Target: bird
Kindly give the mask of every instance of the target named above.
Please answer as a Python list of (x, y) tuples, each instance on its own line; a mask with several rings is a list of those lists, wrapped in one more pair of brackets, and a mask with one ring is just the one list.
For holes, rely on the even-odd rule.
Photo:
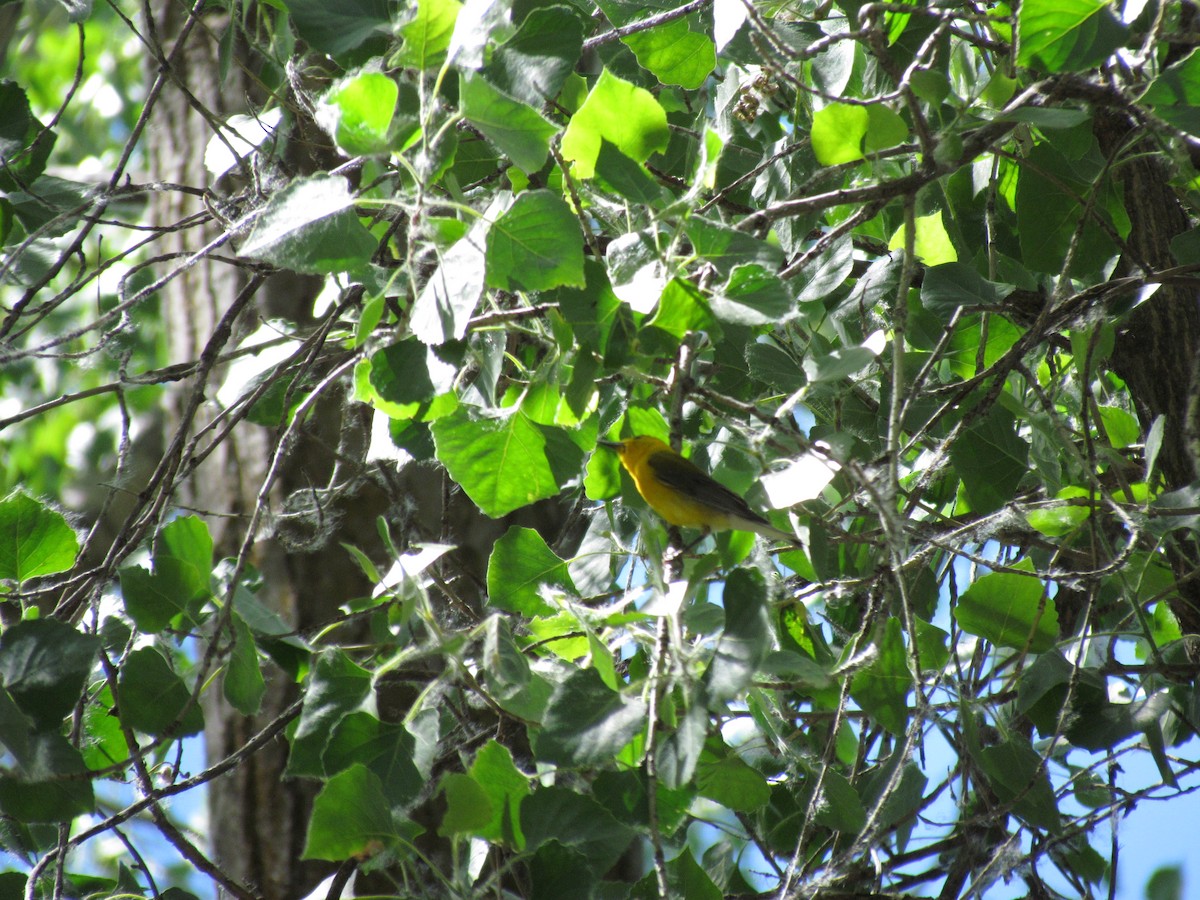
[(795, 536), (772, 526), (763, 516), (750, 507), (743, 498), (716, 480), (658, 438), (642, 435), (619, 441), (598, 440), (598, 445), (615, 450), (622, 465), (631, 475), (640, 494), (650, 507), (670, 525), (703, 529), (705, 533), (724, 530), (750, 531), (765, 537), (800, 544)]

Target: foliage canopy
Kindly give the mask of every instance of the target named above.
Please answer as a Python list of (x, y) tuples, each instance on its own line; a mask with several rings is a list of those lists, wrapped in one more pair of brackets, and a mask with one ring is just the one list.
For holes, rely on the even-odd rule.
[[(105, 893), (178, 897), (204, 886), (146, 865), (124, 823), (141, 818), (184, 861), (233, 897), (262, 896), (174, 821), (168, 804), (286, 740), (286, 777), (313, 786), (301, 857), (401, 896), (656, 897), (883, 895), (978, 897), (1016, 877), (1032, 896), (1098, 896), (1116, 876), (1116, 841), (1095, 832), (1129, 804), (1195, 791), (1197, 763), (1178, 754), (1197, 727), (1197, 570), (1200, 305), (1196, 301), (1200, 65), (1193, 3), (1036, 0), (1007, 3), (466, 0), (324, 2), (198, 3), (171, 34), (105, 5), (23, 10), (11, 80), (0, 83), (0, 497), (0, 805), (6, 889), (30, 898)], [(779, 551), (738, 532), (694, 543), (657, 523), (598, 440), (638, 434), (684, 441), (692, 457), (804, 542)], [(294, 556), (353, 559), (367, 590), (345, 589), (319, 618), (279, 607), (257, 548), (273, 543)], [(205, 126), (204, 165), (181, 184), (152, 178), (151, 147), (164, 152), (162, 96), (204, 79), (230, 85), (237, 113), (185, 96)], [(232, 273), (235, 285), (191, 356), (175, 352), (191, 311), (172, 307), (171, 285), (199, 271)], [(260, 468), (228, 507), (186, 482), (247, 434), (266, 439)], [(195, 773), (180, 771), (180, 743), (220, 716), (263, 716), (246, 743)], [(312, 307), (283, 316), (256, 297), (288, 272), (320, 293)], [(84, 850), (116, 834), (136, 863), (85, 874)], [(328, 421), (328, 469), (288, 469)], [(1154, 760), (1156, 783), (1127, 784), (1119, 764), (1137, 754)], [(215, 47), (216, 69), (188, 69), (186, 43)], [(470, 502), (466, 520), (431, 510), (437, 494)], [(112, 784), (134, 784), (138, 798), (110, 805)], [(270, 707), (277, 683), (297, 699)]]

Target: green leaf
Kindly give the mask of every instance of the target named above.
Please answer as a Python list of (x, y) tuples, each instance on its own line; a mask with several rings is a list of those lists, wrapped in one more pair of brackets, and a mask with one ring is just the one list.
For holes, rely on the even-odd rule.
[[(668, 892), (666, 896), (680, 900), (718, 900), (727, 895), (715, 884), (708, 871), (697, 862), (694, 854), (688, 847), (667, 862), (666, 871)], [(655, 872), (651, 870), (637, 882), (628, 894), (628, 900), (658, 900), (661, 896)], [(744, 895), (742, 891), (738, 891), (738, 895)]]
[[(943, 223), (941, 211), (925, 216), (917, 217), (914, 222), (914, 253), (926, 266), (937, 266), (957, 262), (957, 253)], [(905, 245), (905, 228), (903, 224), (893, 235), (888, 246), (888, 250), (902, 250)]]
[(1018, 107), (1010, 111), (1003, 112), (995, 116), (994, 121), (1013, 121), (1032, 125), (1042, 130), (1071, 129), (1091, 120), (1092, 116), (1089, 111), (1082, 109), (1064, 108)]
[(319, 0), (283, 0), (300, 36), (314, 49), (334, 56), (338, 56), (356, 48), (374, 36), (385, 37), (390, 31), (391, 22), (387, 0), (343, 0), (335, 5)]
[(185, 614), (195, 619), (211, 594), (213, 543), (206, 524), (195, 515), (176, 519), (159, 531), (154, 551), (152, 573), (138, 567), (121, 569), (120, 577), (126, 610), (140, 630), (149, 633), (161, 631), (178, 615)]
[(286, 771), (286, 775), (320, 777), (326, 774), (323, 757), (335, 728), (347, 715), (358, 710), (371, 691), (372, 682), (370, 673), (357, 665), (342, 651), (328, 648), (320, 654), (306, 686), (303, 705), (298, 725), (291, 739), (291, 750)]
[[(1151, 83), (1141, 98), (1141, 102), (1152, 106), (1160, 118), (1194, 135), (1200, 133), (1200, 53), (1194, 50), (1183, 59), (1164, 70)], [(1191, 261), (1180, 259), (1184, 263)]]
[(750, 327), (783, 322), (792, 317), (796, 310), (795, 301), (789, 289), (777, 275), (758, 264), (750, 263), (735, 266), (723, 288), (711, 298), (709, 305), (716, 317), (722, 321)]
[[(826, 767), (822, 781), (823, 798), (814, 817), (818, 823), (833, 830), (856, 835), (866, 824), (866, 811), (857, 792), (844, 775), (832, 767)], [(816, 776), (811, 774), (811, 786), (815, 786)]]
[(545, 787), (533, 792), (521, 805), (521, 818), (525, 829), (528, 849), (540, 848), (549, 841), (556, 841), (581, 853), (588, 870), (596, 876), (608, 871), (626, 849), (635, 835), (634, 831), (614, 818), (612, 814), (592, 798), (561, 787)]
[(487, 234), (486, 249), (487, 284), (500, 289), (537, 291), (563, 286), (583, 287), (586, 283), (583, 270), (583, 240), (578, 220), (561, 198), (546, 189), (522, 193), (508, 210), (493, 223)]
[(710, 701), (719, 703), (737, 697), (753, 678), (756, 671), (770, 650), (773, 630), (767, 600), (766, 584), (761, 574), (755, 570), (737, 568), (728, 576), (723, 595), (725, 611), (725, 626), (706, 677)]
[(1014, 286), (985, 280), (972, 266), (962, 263), (950, 262), (927, 268), (921, 287), (920, 299), (923, 307), (947, 322), (958, 308), (976, 309), (994, 309), (1013, 291)]
[(962, 629), (999, 645), (1040, 654), (1052, 649), (1058, 637), (1058, 622), (1054, 601), (1046, 595), (1046, 586), (1034, 575), (1030, 564), (1030, 576), (1010, 572), (990, 573), (979, 578), (960, 596), (954, 611), (955, 618)]
[[(1044, 737), (1058, 733), (1062, 723), (1066, 722), (1066, 736), (1075, 745), (1085, 749), (1096, 750), (1111, 747), (1137, 730), (1130, 713), (1133, 704), (1112, 704), (1108, 701), (1105, 681), (1095, 670), (1073, 666), (1056, 649), (1041, 654), (1023, 671), (1018, 688), (1017, 710), (1026, 715)], [(1064, 708), (1070, 697), (1069, 707)]]
[(445, 254), (439, 254), (439, 265), (426, 283), (413, 308), (411, 319), (411, 331), (425, 344), (438, 345), (450, 340), (460, 340), (465, 336), (470, 317), (483, 294), (485, 283), (485, 237), (493, 220), (506, 206), (507, 198), (502, 195), (493, 200), (488, 209), (475, 223), (464, 237), (459, 240)]
[[(608, 688), (594, 669), (575, 670), (556, 687), (545, 712), (542, 730), (533, 734), (537, 758), (544, 761), (574, 766), (599, 765), (609, 761), (643, 728), (647, 708), (642, 701), (628, 698)], [(532, 837), (527, 826), (527, 837)]]
[(788, 353), (773, 344), (754, 342), (746, 348), (747, 363), (752, 376), (782, 393), (789, 394), (801, 388), (807, 381), (802, 368)]
[(1127, 448), (1139, 442), (1141, 438), (1141, 428), (1137, 419), (1128, 411), (1120, 407), (1108, 406), (1101, 406), (1098, 411), (1105, 434), (1113, 448), (1118, 450)]
[(908, 127), (902, 117), (885, 105), (876, 103), (866, 107), (868, 114), (868, 128), (863, 141), (863, 149), (867, 155), (898, 145), (908, 137)]
[(530, 779), (515, 767), (510, 749), (491, 739), (479, 752), (470, 770), (470, 775), (482, 788), (490, 804), (492, 814), (490, 820), (475, 832), (487, 840), (520, 850), (525, 847), (526, 841), (521, 825), (519, 812), (524, 798), (530, 794)]
[[(33, 760), (31, 739), (34, 735), (36, 726), (30, 717), (26, 716), (14, 701), (7, 690), (0, 689), (0, 742), (20, 765), (27, 765)], [(56, 730), (55, 726), (61, 725), (61, 720), (55, 721), (46, 716), (47, 730)], [(124, 748), (117, 748), (120, 753)]]
[[(909, 819), (921, 808), (924, 799), (927, 777), (916, 762), (903, 763), (903, 754), (894, 754), (885, 765), (878, 767), (873, 774), (866, 779), (866, 785), (862, 789), (862, 803), (868, 808), (874, 809), (885, 790), (889, 792), (875, 820), (885, 828)], [(898, 766), (902, 766), (898, 782), (891, 781)]]
[(1127, 30), (1112, 13), (1110, 0), (1023, 0), (1019, 8), (1017, 24), (1018, 65), (1040, 68), (1047, 72), (1082, 71), (1099, 65), (1124, 42)]
[(550, 140), (558, 131), (558, 126), (544, 118), (533, 108), (506, 95), (478, 74), (462, 72), (460, 76), (460, 100), (462, 115), (474, 125), (521, 169), (531, 175), (542, 168), (547, 158)]
[(426, 786), (426, 779), (415, 766), (415, 738), (401, 723), (381, 723), (373, 713), (361, 710), (348, 713), (336, 725), (323, 755), (325, 771), (331, 775), (357, 764), (365, 765), (381, 779), (388, 800), (392, 805), (402, 807), (412, 802)]
[(1011, 500), (1028, 469), (1029, 446), (1017, 433), (1015, 417), (999, 406), (994, 406), (981, 421), (964, 430), (950, 448), (950, 458), (962, 482), (973, 511), (984, 514), (995, 511)]
[(950, 659), (950, 653), (948, 646), (949, 636), (946, 631), (920, 618), (916, 618), (913, 623), (916, 634), (919, 662), (923, 672), (940, 671)]
[(696, 702), (696, 698), (689, 697), (689, 705), (684, 715), (680, 717), (674, 732), (665, 736), (656, 749), (656, 762), (661, 785), (671, 790), (691, 789), (697, 766), (703, 753), (709, 726), (708, 708), (701, 702)]
[[(986, 334), (979, 319), (975, 317), (960, 323), (951, 340), (952, 352), (947, 356), (951, 366), (960, 377), (969, 378), (992, 365), (1006, 354), (1021, 336), (1021, 330), (1007, 319), (1000, 316), (994, 316), (987, 320)], [(979, 356), (981, 347), (983, 351), (981, 369)]]
[(1061, 831), (1062, 823), (1055, 795), (1039, 755), (1023, 738), (1012, 738), (1002, 744), (982, 748), (977, 755), (978, 762), (998, 795), (1001, 799), (1012, 803), (1014, 812), (1029, 824), (1056, 833)]
[(879, 354), (876, 348), (864, 345), (837, 348), (826, 353), (813, 352), (803, 361), (802, 369), (809, 382), (815, 383), (839, 381), (856, 376), (874, 364)]
[(870, 115), (864, 106), (837, 103), (831, 103), (814, 113), (810, 136), (814, 153), (821, 165), (832, 166), (855, 161), (864, 158), (863, 142), (870, 126)]
[(438, 792), (444, 794), (447, 808), (437, 833), (444, 837), (460, 834), (476, 834), (492, 823), (493, 813), (490, 799), (483, 786), (466, 774), (453, 772), (443, 775)]
[(700, 794), (732, 810), (740, 812), (751, 812), (764, 806), (770, 801), (771, 789), (763, 775), (748, 765), (730, 750), (728, 756), (710, 761), (702, 760), (696, 772), (696, 787)]
[(900, 621), (890, 617), (877, 645), (878, 654), (873, 662), (855, 675), (851, 683), (850, 695), (862, 708), (892, 734), (904, 735), (908, 717), (907, 695), (913, 687), (913, 676), (908, 667), (907, 653)]
[(822, 300), (841, 288), (851, 276), (855, 264), (853, 245), (849, 239), (843, 239), (835, 242), (817, 257), (805, 272), (806, 283), (800, 290), (798, 301), (805, 302)]
[(644, 163), (652, 153), (664, 151), (670, 139), (665, 111), (648, 91), (623, 80), (605, 69), (582, 105), (572, 118), (562, 138), (561, 151), (564, 159), (574, 162), (573, 172), (576, 177), (587, 179), (593, 176), (602, 141), (607, 140), (636, 162)]
[(1147, 880), (1144, 891), (1145, 900), (1182, 900), (1185, 896), (1183, 866), (1176, 864), (1158, 866)]
[(563, 610), (551, 616), (535, 618), (528, 623), (531, 638), (539, 644), (544, 646), (545, 650), (567, 661), (573, 661), (581, 659), (591, 651), (591, 645), (578, 618), (570, 610)]
[(688, 222), (685, 230), (697, 256), (714, 265), (722, 273), (731, 273), (735, 267), (753, 264), (769, 272), (776, 271), (783, 263), (783, 252), (777, 247), (716, 221), (694, 216)]
[(376, 249), (376, 241), (359, 221), (353, 210), (354, 198), (345, 177), (318, 175), (307, 178), (298, 178), (273, 196), (257, 219), (250, 233), (239, 249), (240, 254), (300, 273), (324, 274), (364, 267)]
[(572, 327), (579, 342), (588, 344), (601, 354), (606, 353), (614, 326), (621, 314), (622, 303), (613, 292), (602, 262), (587, 257), (584, 267), (587, 284), (583, 289), (568, 287), (557, 289), (552, 296), (557, 298), (561, 312)]
[(390, 152), (390, 136), (389, 131), (399, 94), (399, 87), (393, 79), (382, 73), (368, 71), (358, 73), (336, 85), (324, 98), (324, 103), (331, 107), (336, 118), (332, 133), (340, 149), (350, 156)]
[(529, 886), (529, 898), (535, 900), (590, 900), (600, 878), (583, 853), (564, 845), (554, 838), (545, 842), (528, 858), (527, 867)]
[(712, 331), (717, 325), (702, 293), (696, 286), (681, 278), (673, 278), (666, 285), (661, 293), (656, 311), (645, 326), (660, 329), (681, 340), (691, 331)]
[(256, 715), (259, 710), (266, 687), (251, 629), (240, 616), (234, 611), (231, 616), (234, 639), (222, 685), (224, 697), (237, 711), (246, 716)]
[(709, 36), (690, 30), (686, 19), (680, 18), (623, 37), (622, 41), (632, 50), (640, 65), (655, 75), (661, 83), (681, 86), (688, 90), (698, 90), (716, 66), (715, 46)]
[[(1067, 158), (1051, 142), (1039, 142), (1028, 153), (1029, 165), (1021, 167), (1016, 189), (1017, 228), (1023, 262), (1033, 270), (1059, 275), (1068, 252), (1073, 252), (1076, 258), (1071, 272), (1099, 270), (1117, 252), (1112, 240), (1093, 218), (1097, 215), (1111, 217), (1113, 207), (1121, 207), (1120, 199), (1108, 196), (1116, 190), (1103, 181), (1098, 187), (1095, 181), (1099, 174)], [(1093, 197), (1086, 214), (1078, 199)]]
[(435, 350), (420, 341), (408, 338), (389, 345), (371, 355), (370, 360), (369, 383), (376, 395), (386, 403), (398, 405), (419, 404), (451, 390), (459, 370), (456, 366), (441, 359)]
[(595, 177), (630, 202), (638, 204), (654, 204), (661, 203), (666, 195), (665, 190), (656, 182), (643, 165), (631, 159), (606, 140), (602, 140), (601, 147), (595, 163)]
[[(1025, 518), (1031, 527), (1048, 536), (1057, 537), (1072, 533), (1091, 516), (1092, 507), (1084, 505), (1062, 505), (1030, 510), (1025, 513)], [(1068, 486), (1057, 492), (1054, 499), (1063, 500), (1085, 498), (1092, 494), (1088, 489), (1078, 486)]]
[(536, 108), (556, 97), (579, 59), (582, 48), (584, 25), (578, 12), (565, 4), (532, 9), (512, 36), (493, 51), (492, 58), (484, 72), (489, 81), (509, 95)]
[(335, 861), (372, 854), (395, 843), (397, 832), (383, 786), (378, 776), (363, 765), (355, 765), (329, 779), (314, 801), (305, 847), (302, 859), (322, 859)]
[(15, 492), (0, 502), (0, 580), (22, 581), (69, 570), (74, 565), (78, 550), (78, 541), (74, 531), (61, 514), (21, 492)]
[(611, 242), (606, 250), (605, 261), (609, 283), (615, 295), (635, 312), (645, 315), (654, 309), (669, 279), (655, 232), (644, 230), (622, 235)]
[(95, 807), (92, 784), (79, 751), (54, 730), (32, 735), (26, 749), (26, 756), (15, 772), (0, 774), (0, 811), (18, 823), (69, 822), (78, 816), (92, 812)]
[(446, 467), (451, 477), (484, 513), (495, 519), (539, 500), (557, 495), (569, 479), (577, 476), (583, 461), (583, 454), (562, 429), (536, 424), (518, 410), (493, 411), (486, 415), (479, 415), (461, 407), (453, 413), (437, 420), (431, 427), (438, 458)]
[(513, 526), (494, 545), (487, 569), (488, 603), (492, 606), (531, 617), (552, 615), (558, 610), (544, 601), (544, 592), (548, 590), (565, 592), (574, 596), (577, 592), (567, 568), (566, 562), (553, 553), (539, 534), (532, 529)]
[(423, 70), (440, 66), (445, 59), (462, 5), (458, 0), (417, 0), (417, 12), (414, 18), (399, 30), (405, 43), (392, 61), (398, 65)]
[(158, 650), (149, 646), (131, 652), (121, 664), (119, 675), (119, 711), (124, 722), (134, 730), (158, 737), (163, 736), (180, 737), (199, 733), (204, 727), (204, 716), (198, 700), (193, 701), (192, 693)]
[(79, 701), (80, 695), (96, 661), (101, 642), (98, 636), (83, 634), (67, 624), (50, 619), (19, 622), (7, 628), (0, 637), (0, 682), (23, 713), (31, 718), (39, 728), (57, 728)]
[(47, 129), (34, 117), (26, 91), (13, 80), (6, 79), (0, 82), (0, 159), (5, 160), (5, 171), (0, 171), (0, 190), (10, 192), (37, 181), (41, 175), (56, 141), (55, 133)]

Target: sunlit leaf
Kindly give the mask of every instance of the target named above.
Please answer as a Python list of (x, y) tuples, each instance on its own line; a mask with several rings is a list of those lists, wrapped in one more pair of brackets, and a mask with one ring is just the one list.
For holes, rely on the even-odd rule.
[(541, 499), (556, 495), (569, 477), (579, 470), (583, 453), (562, 430), (536, 424), (518, 410), (498, 411), (492, 414), (475, 414), (462, 409), (438, 420), (431, 426), (439, 458), (452, 477), (486, 514), (493, 517), (501, 516)]
[(540, 115), (535, 109), (506, 95), (479, 75), (463, 73), (460, 77), (460, 93), (463, 115), (517, 165), (530, 175), (544, 166), (548, 153), (550, 139), (558, 132), (558, 127)]
[(1028, 0), (1020, 4), (1018, 16), (1018, 63), (1023, 66), (1038, 66), (1050, 72), (1083, 70), (1099, 64), (1120, 45), (1125, 36), (1125, 28), (1112, 13), (1110, 3), (1105, 0)]
[(538, 533), (532, 529), (514, 527), (494, 544), (488, 567), (488, 603), (499, 608), (532, 616), (552, 614), (555, 610), (544, 601), (544, 591), (555, 590), (576, 594), (566, 563), (552, 552)]
[(315, 799), (302, 859), (316, 859), (341, 860), (356, 856), (370, 855), (386, 848), (395, 841), (397, 833), (381, 782), (375, 774), (362, 765), (356, 765), (329, 779)]
[(583, 39), (583, 22), (578, 11), (567, 5), (552, 5), (531, 9), (515, 33), (495, 49), (484, 73), (499, 88), (518, 100), (536, 107), (556, 97), (579, 58)]
[(385, 152), (389, 149), (389, 130), (400, 89), (393, 79), (379, 72), (362, 72), (340, 83), (325, 96), (324, 101), (333, 111), (336, 121), (333, 132), (339, 146), (349, 155)]
[(522, 802), (530, 792), (530, 779), (517, 769), (509, 749), (493, 740), (480, 749), (470, 769), (470, 775), (482, 788), (490, 803), (491, 816), (488, 822), (476, 830), (480, 836), (519, 849), (524, 848), (525, 840), (520, 821), (520, 810)]
[(811, 136), (814, 152), (821, 165), (832, 166), (863, 159), (863, 141), (869, 129), (870, 117), (865, 107), (847, 104), (831, 103), (817, 111), (813, 117)]
[(583, 268), (583, 240), (578, 220), (564, 201), (550, 191), (540, 190), (521, 193), (511, 207), (495, 220), (487, 233), (486, 248), (487, 285), (504, 289), (538, 291), (563, 286), (583, 287), (586, 283)]
[(462, 5), (458, 0), (418, 0), (416, 16), (399, 30), (404, 42), (394, 60), (396, 64), (424, 70), (441, 64), (450, 45), (458, 15)]
[(79, 545), (75, 533), (62, 514), (42, 504), (23, 493), (14, 493), (0, 503), (0, 579), (20, 581), (66, 571), (74, 565)]
[[(934, 213), (927, 216), (917, 217), (914, 222), (914, 254), (927, 266), (936, 267), (956, 262), (958, 258), (957, 253), (943, 223), (942, 213)], [(905, 227), (901, 226), (893, 235), (889, 243), (889, 250), (904, 249), (906, 242)]]
[(563, 136), (561, 147), (563, 158), (574, 162), (574, 173), (581, 178), (592, 178), (602, 141), (606, 140), (636, 162), (645, 162), (651, 153), (666, 149), (668, 137), (666, 113), (649, 92), (618, 77), (605, 68), (581, 108), (573, 116)]
[(273, 197), (255, 221), (254, 227), (239, 249), (242, 255), (298, 272), (321, 274), (352, 269), (366, 264), (376, 247), (376, 241), (359, 221), (352, 209), (354, 198), (345, 179), (337, 176), (320, 175), (305, 179), (297, 179)]
[(1007, 572), (1000, 572), (981, 576), (960, 596), (954, 610), (955, 619), (963, 630), (1003, 646), (1040, 653), (1052, 648), (1058, 639), (1058, 621), (1054, 601), (1046, 595), (1046, 586), (1036, 577)]
[(638, 31), (623, 38), (623, 42), (633, 51), (640, 65), (653, 73), (662, 83), (679, 85), (690, 91), (700, 87), (716, 65), (715, 45), (708, 36), (689, 29), (686, 19), (675, 19), (654, 27)]

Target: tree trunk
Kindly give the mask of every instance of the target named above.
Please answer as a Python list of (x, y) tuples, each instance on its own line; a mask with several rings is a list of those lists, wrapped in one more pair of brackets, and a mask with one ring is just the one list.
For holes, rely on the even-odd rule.
[[(232, 878), (267, 900), (291, 900), (306, 893), (325, 872), (317, 863), (298, 863), (313, 792), (307, 783), (282, 778), (287, 749), (282, 737), (209, 786), (210, 841), (213, 860)], [(213, 133), (210, 123), (246, 111), (246, 100), (261, 93), (254, 77), (259, 63), (239, 44), (226, 81), (221, 82), (217, 42), (230, 23), (224, 15), (206, 14), (180, 38), (188, 16), (180, 3), (157, 3), (156, 26), (164, 54), (171, 59), (171, 80), (155, 111), (149, 149), (153, 178), (167, 183), (208, 186), (203, 153)], [(236, 555), (270, 460), (273, 436), (269, 430), (242, 422), (179, 484), (178, 502), (207, 516), (219, 556)], [(248, 280), (239, 267), (207, 258), (172, 281), (160, 295), (172, 362), (198, 359), (219, 321)], [(323, 563), (298, 565), (278, 540), (259, 540), (251, 563), (263, 574), (260, 598), (293, 627), (302, 628), (312, 593), (325, 591), (338, 570)], [(271, 672), (260, 715), (246, 718), (222, 703), (220, 689), (206, 692), (206, 749), (211, 763), (236, 750), (298, 697), (297, 686), (280, 671)], [(267, 279), (234, 331), (234, 340), (257, 327), (260, 309), (272, 306), (271, 297), (286, 296), (294, 309), (311, 304), (317, 284), (281, 274)], [(189, 193), (160, 192), (156, 221), (175, 224), (206, 213), (204, 202)], [(208, 218), (205, 224), (165, 235), (162, 252), (189, 255), (222, 233), (220, 224)], [(194, 390), (203, 390), (206, 399), (199, 418), (191, 424), (193, 433), (213, 419), (212, 398), (223, 374), (218, 370), (208, 384), (180, 383), (168, 428), (177, 427), (179, 413)], [(318, 598), (320, 607), (336, 606), (343, 598), (329, 592)], [(343, 590), (352, 590), (363, 578), (346, 582)], [(283, 491), (286, 478), (275, 488), (273, 500)], [(323, 556), (345, 557), (339, 547)], [(326, 572), (326, 578), (313, 578), (313, 570)]]
[[(1166, 284), (1128, 316), (1125, 326), (1118, 331), (1112, 357), (1113, 370), (1127, 383), (1145, 433), (1159, 416), (1164, 417), (1164, 436), (1157, 461), (1167, 489), (1179, 489), (1197, 480), (1197, 464), (1190, 441), (1189, 410), (1193, 404), (1200, 348), (1200, 299), (1194, 286)], [(1150, 271), (1169, 269), (1177, 264), (1170, 252), (1171, 240), (1191, 226), (1156, 155), (1146, 142), (1137, 140), (1135, 125), (1123, 114), (1099, 109), (1096, 116), (1096, 134), (1104, 154), (1119, 161), (1112, 171), (1121, 187), (1132, 226), (1127, 241), (1136, 260), (1122, 260), (1125, 268), (1145, 267)], [(1193, 540), (1181, 538), (1167, 546), (1181, 595), (1171, 605), (1184, 634), (1200, 634), (1200, 581), (1196, 577), (1200, 556)]]

